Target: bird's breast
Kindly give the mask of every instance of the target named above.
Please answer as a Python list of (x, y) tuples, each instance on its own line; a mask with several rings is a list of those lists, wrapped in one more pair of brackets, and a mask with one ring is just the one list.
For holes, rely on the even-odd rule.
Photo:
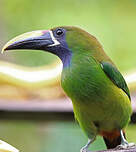
[(105, 98), (105, 94), (107, 94), (107, 91), (112, 87), (112, 83), (107, 77), (101, 68), (101, 67), (95, 60), (91, 61), (90, 60), (85, 62), (80, 62), (76, 64), (71, 64), (71, 67), (70, 67), (63, 69), (61, 81), (62, 86), (67, 95), (72, 99), (75, 99), (82, 102), (83, 101), (87, 101), (93, 99), (91, 100), (95, 101), (96, 97), (103, 98)]

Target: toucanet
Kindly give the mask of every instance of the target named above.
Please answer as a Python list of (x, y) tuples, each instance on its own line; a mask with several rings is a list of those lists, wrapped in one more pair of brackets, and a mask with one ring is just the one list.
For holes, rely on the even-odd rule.
[(86, 152), (90, 144), (95, 140), (97, 135), (102, 136), (105, 142), (108, 149), (113, 148), (119, 145), (122, 147), (130, 146), (126, 139), (124, 130), (128, 123), (132, 112), (131, 106), (130, 95), (129, 90), (125, 81), (123, 77), (115, 65), (112, 61), (106, 54), (103, 49), (103, 48), (96, 38), (87, 32), (79, 28), (70, 26), (62, 26), (49, 30), (33, 31), (19, 36), (15, 38), (10, 41), (4, 46), (3, 51), (7, 50), (24, 49), (30, 49), (47, 51), (54, 54), (60, 58), (63, 64), (63, 67), (61, 77), (61, 83), (62, 87), (67, 95), (71, 98), (73, 104), (74, 114), (82, 129), (88, 138), (88, 142), (81, 150), (81, 152)]

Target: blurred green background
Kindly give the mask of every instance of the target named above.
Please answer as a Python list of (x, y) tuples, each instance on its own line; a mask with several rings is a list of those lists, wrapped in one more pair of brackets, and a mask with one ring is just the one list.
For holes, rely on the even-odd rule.
[[(64, 0), (58, 0), (60, 1), (52, 0), (0, 0), (0, 47), (2, 47), (7, 41), (16, 36), (22, 33), (34, 30), (45, 29), (51, 28), (55, 26), (64, 25), (72, 25), (80, 27), (86, 30), (92, 34), (97, 37), (102, 44), (106, 52), (112, 59), (122, 72), (131, 70), (136, 69), (136, 44), (135, 40), (136, 28), (136, 0)], [(18, 148), (22, 152), (32, 151), (35, 152), (79, 152), (80, 147), (82, 147), (86, 143), (87, 139), (83, 134), (76, 123), (72, 121), (59, 121), (55, 122), (37, 121), (21, 121), (0, 120), (0, 138), (10, 143)], [(12, 52), (6, 53), (0, 57), (3, 60), (8, 60), (15, 63), (27, 66), (38, 66), (47, 64), (51, 62), (57, 58), (53, 55), (42, 52), (40, 53), (35, 51), (29, 52), (25, 52)], [(129, 141), (136, 142), (135, 125), (130, 125), (127, 130), (128, 134)], [(93, 149), (100, 149), (105, 147), (101, 139), (98, 139), (94, 144)]]
[[(135, 20), (136, 12), (136, 1), (132, 0), (131, 1), (127, 0), (80, 0), (58, 0), (60, 1), (52, 0), (1, 0), (0, 11), (1, 9), (0, 18), (2, 37), (4, 40), (3, 44), (10, 39), (22, 33), (34, 30), (46, 29), (61, 25), (72, 25), (80, 27), (86, 30), (97, 37), (102, 44), (105, 50), (122, 71), (131, 69), (136, 67), (135, 57), (136, 53), (136, 46), (135, 37), (136, 29), (135, 31), (136, 23), (136, 18)], [(16, 52), (13, 56), (16, 56), (16, 60), (22, 64), (33, 66), (38, 65), (44, 64), (47, 60), (46, 54), (42, 52), (41, 54), (35, 52), (31, 53), (26, 52), (21, 54)], [(24, 59), (25, 57), (25, 63)]]

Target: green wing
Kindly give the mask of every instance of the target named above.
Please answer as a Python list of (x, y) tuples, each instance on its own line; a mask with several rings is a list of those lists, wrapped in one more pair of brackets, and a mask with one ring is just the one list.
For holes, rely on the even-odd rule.
[(126, 82), (121, 74), (115, 66), (108, 62), (101, 62), (101, 65), (103, 69), (106, 74), (112, 81), (112, 82), (120, 88), (128, 95), (129, 99), (132, 99), (130, 97), (130, 93), (127, 85)]

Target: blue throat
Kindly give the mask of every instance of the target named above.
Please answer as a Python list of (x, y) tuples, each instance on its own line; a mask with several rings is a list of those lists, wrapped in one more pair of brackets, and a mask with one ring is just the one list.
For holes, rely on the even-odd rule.
[(62, 37), (58, 39), (57, 39), (60, 43), (61, 44), (56, 46), (56, 51), (55, 49), (54, 54), (56, 54), (61, 60), (63, 64), (63, 68), (69, 67), (71, 62), (72, 54), (72, 52), (69, 48), (67, 44), (66, 37), (66, 33), (62, 36), (64, 37)]
[(58, 56), (61, 60), (63, 64), (63, 68), (69, 67), (71, 62), (72, 55), (72, 51), (68, 48), (67, 44), (63, 42), (63, 44), (55, 46), (49, 49), (49, 53), (50, 52)]
[(72, 51), (68, 48), (68, 46), (66, 42), (66, 38), (64, 37), (63, 39), (59, 41), (60, 43), (61, 44), (55, 47), (57, 47), (56, 50), (55, 54), (60, 58), (63, 64), (63, 68), (69, 67), (71, 62), (72, 55)]
[(61, 60), (63, 64), (63, 68), (69, 67), (71, 62), (72, 54), (73, 53), (69, 50), (64, 50), (66, 51), (62, 50), (60, 53), (60, 54), (57, 55)]
[(66, 41), (66, 36), (64, 33), (64, 36), (60, 38), (57, 38), (57, 42), (58, 40), (60, 44), (52, 47), (46, 48), (45, 50), (50, 52), (51, 53), (52, 53), (58, 56), (61, 60), (63, 64), (63, 68), (69, 67), (71, 62), (72, 54), (72, 52), (69, 48)]

